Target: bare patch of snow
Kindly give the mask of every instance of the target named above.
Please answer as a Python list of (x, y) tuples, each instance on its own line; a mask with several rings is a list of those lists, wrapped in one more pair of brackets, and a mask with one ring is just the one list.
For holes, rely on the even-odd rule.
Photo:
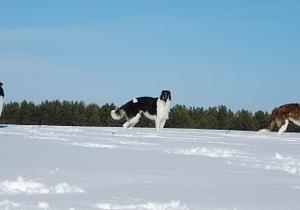
[(78, 187), (72, 186), (71, 187), (68, 183), (64, 182), (65, 183), (61, 183), (57, 184), (54, 188), (54, 191), (59, 194), (70, 193), (84, 193), (84, 190)]
[(13, 209), (21, 206), (20, 205), (20, 204), (7, 200), (3, 200), (5, 201), (1, 201), (0, 204), (0, 209), (4, 210), (8, 210)]
[(44, 202), (39, 202), (38, 204), (38, 208), (43, 209), (49, 209), (50, 207), (48, 203)]
[(271, 162), (266, 165), (266, 169), (269, 170), (279, 170), (287, 172), (293, 175), (300, 175), (300, 158), (295, 156), (289, 155), (282, 155), (278, 153), (275, 153), (275, 157), (273, 157)]
[(71, 143), (73, 144), (71, 145), (84, 147), (91, 148), (98, 148), (109, 149), (113, 149), (117, 147), (115, 145), (101, 144), (95, 143), (91, 143), (87, 142), (83, 143), (73, 142), (75, 143)]
[(68, 183), (60, 183), (53, 187), (52, 186), (48, 186), (45, 184), (21, 177), (18, 177), (16, 181), (11, 181), (5, 180), (7, 181), (0, 182), (0, 193), (11, 194), (50, 194), (57, 193), (55, 194), (70, 193), (84, 193), (84, 190), (78, 187), (69, 185)]
[(92, 207), (104, 210), (186, 210), (190, 209), (184, 204), (182, 204), (178, 201), (172, 201), (168, 203), (157, 203), (149, 202), (142, 204), (129, 204), (125, 205), (109, 203), (101, 203), (97, 204), (94, 206)]
[(245, 153), (233, 149), (225, 148), (207, 148), (204, 147), (200, 148), (185, 149), (181, 149), (170, 151), (166, 151), (166, 153), (170, 154), (189, 155), (195, 155), (211, 157), (216, 158), (223, 158), (238, 157), (245, 154)]

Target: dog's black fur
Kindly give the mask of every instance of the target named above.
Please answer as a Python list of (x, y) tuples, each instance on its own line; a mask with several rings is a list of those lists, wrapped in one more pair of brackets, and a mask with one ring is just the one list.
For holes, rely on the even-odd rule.
[(2, 87), (3, 83), (0, 82), (0, 96), (3, 96), (4, 98), (4, 91)]
[(124, 110), (126, 113), (127, 118), (131, 119), (132, 118), (136, 116), (140, 111), (147, 112), (152, 115), (156, 115), (157, 113), (157, 102), (158, 98), (146, 97), (138, 97), (138, 98), (131, 100), (127, 103), (122, 106), (116, 110), (116, 114), (120, 114), (120, 110)]
[(4, 91), (2, 87), (3, 83), (0, 82), (0, 118), (1, 116), (4, 105)]

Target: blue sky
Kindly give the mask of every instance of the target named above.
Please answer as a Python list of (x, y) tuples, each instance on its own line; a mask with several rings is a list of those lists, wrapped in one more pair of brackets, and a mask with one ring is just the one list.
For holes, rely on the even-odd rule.
[(78, 1), (55, 0), (43, 1), (36, 0), (16, 1), (4, 1), (0, 2), (0, 79), (4, 84), (7, 101), (20, 101), (24, 99), (38, 103), (44, 100), (82, 100), (88, 103), (93, 102), (100, 104), (111, 102), (119, 105), (134, 97), (148, 95), (157, 97), (162, 89), (171, 89), (173, 96), (173, 103), (205, 107), (223, 104), (234, 110), (242, 109), (255, 110), (270, 110), (277, 105), (290, 102), (299, 102), (300, 95), (298, 89), (300, 81), (300, 29), (299, 25), (300, 15), (300, 2), (295, 0), (270, 0), (234, 1), (212, 0), (202, 1), (154, 0), (148, 1), (134, 0), (104, 1), (100, 0)]

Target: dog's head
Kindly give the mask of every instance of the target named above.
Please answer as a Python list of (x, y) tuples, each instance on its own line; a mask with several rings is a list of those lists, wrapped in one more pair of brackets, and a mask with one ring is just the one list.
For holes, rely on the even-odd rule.
[(163, 100), (164, 102), (168, 102), (166, 101), (169, 100), (171, 101), (171, 92), (168, 90), (164, 90), (161, 92), (160, 99)]
[(0, 86), (4, 85), (2, 84), (4, 83), (0, 82)]

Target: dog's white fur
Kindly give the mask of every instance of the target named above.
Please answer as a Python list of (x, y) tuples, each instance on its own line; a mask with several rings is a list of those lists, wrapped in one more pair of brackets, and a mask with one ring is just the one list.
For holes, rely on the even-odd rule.
[(158, 130), (164, 128), (164, 126), (166, 122), (167, 119), (169, 119), (169, 114), (171, 106), (171, 103), (168, 99), (165, 103), (163, 100), (159, 99), (158, 98), (157, 105), (157, 115), (155, 121), (156, 129)]
[(4, 104), (4, 97), (2, 96), (0, 96), (0, 118), (2, 113), (2, 112)]

